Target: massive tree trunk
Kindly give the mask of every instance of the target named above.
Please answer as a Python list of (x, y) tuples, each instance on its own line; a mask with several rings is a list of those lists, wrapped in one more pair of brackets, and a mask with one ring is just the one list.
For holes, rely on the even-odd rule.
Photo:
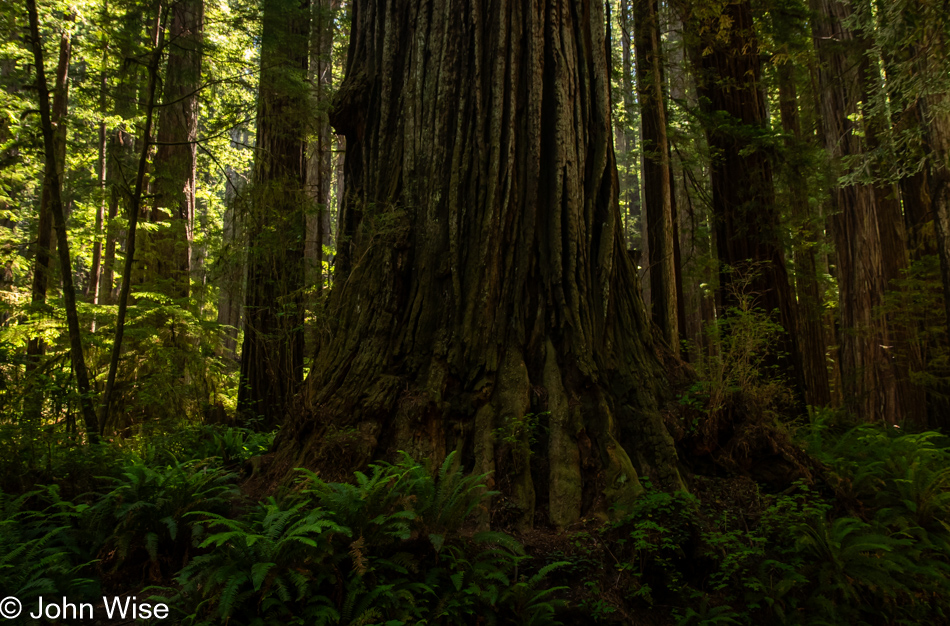
[(172, 297), (188, 297), (190, 284), (192, 231), (194, 222), (198, 116), (198, 92), (201, 76), (202, 37), (204, 0), (179, 0), (169, 6), (170, 17), (167, 38), (167, 60), (161, 106), (159, 113), (151, 191), (155, 194), (156, 202), (150, 214), (152, 222), (168, 222), (168, 227), (159, 229), (143, 239), (142, 259), (149, 267), (149, 278), (155, 281), (158, 291)]
[(720, 305), (722, 315), (737, 303), (739, 285), (743, 285), (758, 307), (770, 314), (776, 313), (783, 329), (773, 362), (781, 365), (797, 390), (802, 390), (804, 377), (796, 335), (797, 327), (796, 312), (784, 258), (779, 213), (775, 200), (772, 165), (759, 137), (766, 132), (768, 120), (765, 101), (760, 82), (761, 71), (758, 45), (750, 2), (743, 0), (724, 4), (719, 14), (688, 14), (684, 20), (689, 36), (690, 57), (697, 74), (698, 91), (706, 120), (706, 133), (713, 159), (711, 170), (713, 211), (717, 253), (720, 264)]
[(679, 348), (672, 189), (666, 114), (658, 0), (633, 0), (637, 67), (637, 84), (641, 110), (643, 158), (644, 200), (649, 239), (649, 263), (653, 318), (669, 346), (678, 354)]
[(305, 139), (310, 89), (306, 82), (308, 62), (309, 5), (295, 0), (264, 0), (255, 166), (249, 214), (245, 223), (249, 237), (247, 287), (244, 314), (244, 335), (238, 403), (239, 409), (247, 418), (261, 417), (267, 425), (283, 421), (287, 405), (302, 380), (304, 343), (303, 325), (304, 252), (306, 232), (306, 150)]
[(546, 0), (541, 3), (464, 1), (428, 4), (405, 0), (386, 4), (360, 0), (351, 5), (353, 26), (346, 74), (330, 122), (346, 136), (346, 192), (341, 216), (336, 274), (328, 305), (333, 326), (305, 387), (303, 411), (279, 433), (278, 468), (314, 465), (341, 470), (402, 451), (438, 462), (455, 449), (479, 472), (491, 471), (506, 500), (510, 523), (528, 527), (539, 513), (563, 527), (590, 510), (606, 512), (610, 503), (627, 503), (641, 491), (640, 475), (662, 484), (681, 487), (674, 446), (657, 409), (662, 373), (651, 339), (633, 265), (625, 252), (612, 141), (603, 5), (595, 0)]
[[(898, 379), (890, 354), (891, 338), (885, 317), (875, 314), (875, 308), (883, 304), (889, 272), (885, 263), (881, 227), (882, 218), (890, 228), (894, 215), (882, 216), (881, 195), (871, 184), (838, 185), (835, 190), (835, 201), (838, 212), (831, 219), (836, 246), (839, 293), (839, 356), (845, 407), (868, 421), (883, 420), (891, 424), (909, 416), (902, 410)], [(868, 43), (846, 27), (852, 15), (850, 5), (833, 0), (812, 0), (814, 42), (819, 55), (819, 82), (825, 145), (834, 163), (840, 167), (842, 159), (861, 155), (867, 150), (862, 138), (867, 130), (862, 124), (859, 103), (868, 101), (867, 79), (869, 71)]]

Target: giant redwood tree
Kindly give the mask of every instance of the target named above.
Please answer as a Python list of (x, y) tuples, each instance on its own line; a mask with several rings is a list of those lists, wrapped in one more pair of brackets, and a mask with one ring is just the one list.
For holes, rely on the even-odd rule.
[(304, 387), (304, 406), (280, 433), (277, 464), (287, 468), (302, 464), (342, 469), (340, 449), (354, 465), (402, 451), (437, 462), (456, 449), (476, 471), (492, 471), (515, 524), (531, 525), (536, 511), (560, 526), (638, 495), (644, 474), (660, 484), (681, 485), (674, 447), (657, 407), (662, 372), (638, 289), (636, 272), (624, 248), (609, 111), (609, 88), (603, 5), (595, 0), (471, 0), (439, 2), (357, 0), (351, 4), (352, 33), (345, 76), (330, 121), (346, 138), (346, 182), (329, 316), (333, 324)]
[(257, 138), (250, 207), (243, 226), (249, 237), (238, 407), (246, 417), (260, 417), (270, 425), (283, 419), (287, 404), (303, 379), (303, 306), (305, 226), (307, 200), (305, 187), (307, 170), (306, 134), (309, 88), (306, 82), (308, 62), (309, 4), (298, 0), (264, 0), (261, 43), (261, 70), (257, 117)]

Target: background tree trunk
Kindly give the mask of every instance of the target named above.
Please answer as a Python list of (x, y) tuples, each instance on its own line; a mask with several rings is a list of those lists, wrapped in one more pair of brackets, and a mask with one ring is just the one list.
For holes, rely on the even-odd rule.
[(149, 274), (160, 292), (172, 297), (185, 298), (190, 294), (191, 248), (195, 215), (195, 197), (198, 121), (198, 90), (201, 79), (202, 38), (204, 5), (202, 0), (179, 0), (169, 6), (170, 17), (167, 38), (167, 62), (163, 87), (162, 106), (159, 110), (157, 125), (156, 149), (151, 189), (156, 196), (156, 202), (150, 214), (152, 222), (169, 221), (169, 227), (160, 229), (144, 238), (142, 249), (145, 263), (151, 267)]
[(760, 81), (761, 73), (758, 44), (750, 2), (743, 0), (724, 4), (720, 15), (688, 16), (684, 21), (689, 32), (690, 57), (697, 74), (698, 91), (706, 120), (706, 135), (713, 157), (711, 172), (713, 212), (717, 254), (720, 264), (720, 316), (737, 304), (736, 282), (750, 277), (746, 290), (754, 299), (755, 305), (768, 313), (778, 312), (778, 321), (784, 329), (772, 360), (784, 369), (798, 392), (805, 387), (797, 335), (796, 309), (785, 264), (778, 209), (776, 205), (772, 169), (769, 156), (754, 135), (767, 131), (768, 116)]
[(292, 0), (265, 0), (264, 6), (261, 56), (262, 60), (258, 107), (256, 156), (250, 210), (245, 224), (249, 235), (248, 270), (244, 312), (244, 328), (238, 408), (246, 417), (261, 417), (266, 424), (275, 424), (283, 420), (287, 405), (302, 380), (304, 343), (303, 326), (304, 251), (306, 232), (306, 151), (305, 138), (310, 100), (307, 79), (309, 23), (309, 5)]
[(73, 281), (71, 260), (68, 247), (66, 225), (61, 193), (62, 180), (58, 160), (57, 137), (53, 122), (44, 65), (37, 10), (35, 0), (27, 0), (30, 27), (44, 147), (45, 165), (45, 177), (44, 188), (49, 190), (49, 206), (56, 232), (69, 337), (71, 362), (76, 380), (79, 399), (88, 441), (95, 444), (98, 440), (98, 428), (83, 351), (81, 332), (76, 305), (76, 293)]
[(438, 463), (455, 449), (479, 472), (493, 471), (515, 525), (529, 526), (536, 510), (560, 527), (574, 522), (587, 510), (606, 512), (610, 503), (626, 504), (641, 491), (638, 476), (648, 475), (658, 484), (681, 486), (673, 444), (658, 411), (661, 371), (623, 236), (611, 132), (603, 5), (595, 0), (550, 0), (534, 5), (514, 1), (428, 4), (397, 0), (383, 8), (370, 0), (351, 3), (352, 32), (346, 73), (330, 121), (346, 138), (346, 191), (340, 223), (340, 246), (329, 308), (334, 325), (305, 386), (305, 409), (279, 432), (277, 468), (307, 465), (339, 471), (402, 451)]
[[(95, 236), (93, 246), (92, 265), (86, 287), (86, 296), (92, 304), (100, 304), (100, 285), (102, 270), (103, 231), (105, 223), (108, 202), (107, 197), (107, 172), (108, 132), (106, 118), (108, 114), (107, 105), (107, 76), (108, 44), (103, 44), (102, 67), (100, 74), (100, 84), (99, 111), (102, 117), (99, 123), (97, 171), (98, 184), (100, 197), (98, 199), (95, 224)], [(91, 331), (95, 333), (95, 320)]]
[[(246, 182), (250, 172), (239, 172), (229, 166), (225, 173), (227, 180), (225, 191), (225, 211), (223, 216), (222, 245), (224, 252), (220, 254), (216, 266), (222, 269), (217, 278), (219, 289), (218, 314), (217, 322), (230, 327), (225, 330), (222, 345), (223, 353), (233, 358), (239, 363), (239, 357), (237, 340), (243, 317), (244, 287), (246, 268), (246, 252), (243, 243), (246, 237), (242, 223), (242, 217), (246, 212), (241, 210), (240, 205), (246, 198)], [(249, 142), (247, 131), (236, 129), (231, 131), (232, 146), (239, 142), (245, 145)]]
[(100, 304), (114, 304), (116, 248), (120, 233), (119, 228), (115, 221), (118, 216), (119, 208), (124, 194), (124, 190), (119, 169), (119, 160), (128, 160), (134, 148), (132, 136), (127, 133), (121, 128), (117, 128), (110, 139), (107, 156), (106, 183), (108, 190), (108, 212), (105, 224), (105, 243), (98, 291)]
[[(817, 407), (830, 405), (831, 400), (824, 336), (823, 307), (815, 249), (819, 242), (820, 234), (815, 227), (814, 217), (810, 215), (808, 179), (805, 172), (795, 164), (786, 163), (792, 217), (802, 233), (793, 244), (800, 325), (799, 334), (805, 380), (804, 392), (806, 404)], [(799, 106), (793, 66), (790, 60), (777, 67), (780, 113), (783, 129), (787, 135), (786, 146), (791, 151), (799, 150), (804, 142), (799, 113)]]
[[(338, 9), (339, 0), (314, 0), (312, 4), (309, 79), (312, 86), (312, 100), (316, 113), (316, 132), (308, 152), (307, 188), (312, 202), (312, 208), (307, 217), (307, 232), (305, 248), (305, 284), (316, 288), (309, 294), (306, 306), (311, 315), (315, 313), (322, 298), (326, 274), (324, 270), (324, 245), (331, 241), (330, 223), (333, 167), (332, 158), (333, 137), (328, 119), (333, 71), (332, 59), (335, 15)], [(307, 354), (313, 355), (313, 332), (308, 332)], [(318, 322), (307, 326), (315, 328), (319, 326)]]
[[(887, 351), (889, 342), (886, 320), (873, 311), (883, 303), (886, 283), (882, 243), (878, 225), (878, 199), (872, 184), (837, 185), (835, 192), (836, 213), (831, 219), (837, 254), (837, 274), (839, 290), (839, 357), (845, 408), (869, 421), (883, 420), (895, 424), (904, 417), (898, 402), (897, 384)], [(859, 39), (845, 26), (852, 15), (849, 5), (833, 0), (811, 0), (815, 16), (812, 23), (815, 46), (819, 56), (819, 81), (825, 146), (839, 170), (843, 158), (862, 154), (864, 150), (858, 102), (868, 102), (866, 79), (869, 69), (867, 43)]]
[(630, 23), (630, 0), (619, 0), (619, 17), (621, 41), (621, 73), (622, 101), (625, 123), (621, 129), (624, 140), (623, 150), (617, 149), (627, 156), (626, 165), (620, 178), (620, 191), (624, 213), (624, 229), (628, 248), (643, 248), (639, 238), (633, 237), (632, 233), (641, 219), (642, 213), (640, 194), (638, 143), (639, 134), (636, 122), (638, 111), (634, 90), (634, 60), (633, 29)]
[(663, 337), (675, 354), (679, 355), (679, 334), (677, 314), (676, 270), (674, 248), (674, 231), (671, 174), (667, 128), (662, 49), (658, 8), (658, 0), (633, 0), (637, 67), (637, 82), (640, 105), (642, 131), (644, 196), (646, 221), (648, 225), (651, 296), (653, 319), (659, 327)]
[[(48, 187), (52, 182), (48, 176), (42, 186), (31, 294), (32, 307), (37, 311), (45, 308), (51, 267), (51, 256), (55, 251), (53, 232), (53, 214), (50, 206), (52, 190)], [(59, 181), (64, 176), (67, 133), (65, 121), (68, 104), (68, 72), (71, 54), (71, 35), (68, 29), (61, 31), (55, 86), (52, 103), (51, 120), (54, 130), (54, 164), (57, 169)], [(37, 363), (36, 358), (44, 354), (44, 346), (41, 337), (30, 337), (27, 348), (28, 367), (32, 369)]]

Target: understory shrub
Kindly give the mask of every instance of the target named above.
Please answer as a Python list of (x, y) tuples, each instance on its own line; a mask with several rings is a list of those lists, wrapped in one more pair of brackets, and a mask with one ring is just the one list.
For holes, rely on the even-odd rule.
[(233, 474), (197, 461), (189, 461), (155, 468), (139, 461), (126, 468), (121, 477), (108, 479), (113, 485), (112, 490), (97, 494), (95, 503), (85, 511), (84, 525), (101, 549), (103, 564), (114, 572), (121, 568), (137, 571), (155, 581), (165, 580), (179, 570), (187, 560), (196, 538), (197, 520), (187, 514), (198, 510), (221, 515), (230, 510), (233, 498), (237, 495)]
[(81, 595), (94, 593), (99, 589), (96, 580), (84, 576), (91, 564), (77, 540), (75, 529), (85, 507), (62, 500), (55, 485), (13, 497), (0, 491), (0, 588), (6, 596), (12, 596), (20, 600), (25, 607), (42, 595)]
[(627, 601), (647, 612), (670, 607), (679, 624), (740, 624), (837, 625), (950, 624), (950, 462), (947, 438), (937, 433), (908, 433), (898, 428), (864, 424), (842, 431), (831, 431), (818, 422), (805, 431), (805, 444), (826, 466), (824, 482), (810, 486), (801, 480), (781, 495), (761, 495), (760, 512), (723, 509), (719, 494), (662, 493), (643, 481), (647, 490), (626, 517), (601, 530), (617, 559), (618, 585)]
[(464, 476), (453, 452), (434, 475), (405, 455), (397, 465), (374, 464), (369, 474), (357, 473), (355, 484), (327, 483), (312, 473), (303, 471), (297, 492), (279, 501), (271, 498), (240, 521), (213, 514), (196, 514), (213, 532), (200, 544), (211, 551), (192, 560), (179, 577), (182, 601), (192, 607), (186, 623), (270, 624), (278, 621), (293, 624), (332, 624), (405, 623), (458, 624), (479, 621), (491, 624), (555, 624), (556, 590), (542, 587), (546, 575), (563, 564), (553, 563), (529, 577), (519, 574), (519, 567), (527, 558), (521, 545), (509, 535), (496, 532), (462, 533), (467, 517), (491, 494), (484, 485), (485, 476)]

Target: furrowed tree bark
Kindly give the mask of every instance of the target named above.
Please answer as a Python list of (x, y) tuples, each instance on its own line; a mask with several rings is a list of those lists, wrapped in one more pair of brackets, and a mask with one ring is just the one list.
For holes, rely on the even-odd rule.
[[(793, 244), (800, 325), (799, 334), (805, 380), (804, 394), (807, 405), (819, 407), (829, 405), (831, 401), (824, 337), (823, 307), (815, 249), (819, 242), (820, 233), (815, 227), (814, 217), (810, 215), (808, 182), (805, 172), (796, 164), (787, 162), (785, 166), (789, 188), (791, 215), (800, 227), (801, 237)], [(804, 143), (794, 71), (791, 60), (777, 66), (780, 113), (783, 129), (787, 136), (786, 145), (790, 151), (798, 150)]]
[[(837, 254), (837, 274), (839, 289), (839, 356), (844, 407), (868, 421), (882, 420), (888, 423), (896, 423), (906, 417), (901, 406), (898, 382), (888, 351), (891, 341), (886, 318), (875, 314), (875, 308), (883, 304), (888, 275), (885, 265), (880, 220), (879, 195), (872, 184), (837, 185), (834, 193), (837, 212), (831, 219)], [(852, 15), (850, 5), (833, 0), (812, 0), (811, 5), (815, 15), (812, 23), (813, 37), (819, 58), (819, 82), (825, 145), (837, 169), (841, 169), (841, 159), (862, 155), (867, 150), (861, 138), (864, 133), (858, 103), (869, 101), (866, 81), (869, 71), (868, 42), (858, 37), (846, 26)]]
[(676, 270), (674, 248), (674, 232), (671, 177), (666, 111), (658, 0), (633, 0), (637, 67), (637, 87), (640, 103), (643, 155), (644, 202), (649, 241), (649, 258), (652, 313), (664, 339), (677, 355), (679, 354), (679, 334), (677, 312)]
[(161, 108), (158, 117), (154, 171), (151, 187), (158, 200), (149, 214), (152, 222), (168, 222), (168, 227), (157, 230), (143, 241), (144, 260), (150, 266), (149, 277), (157, 282), (158, 291), (174, 298), (187, 298), (190, 292), (191, 252), (195, 214), (195, 196), (198, 125), (198, 93), (201, 77), (204, 0), (178, 0), (169, 6), (168, 49)]
[[(920, 84), (927, 86), (917, 101), (917, 118), (923, 129), (923, 147), (927, 160), (924, 170), (925, 183), (931, 206), (936, 248), (940, 261), (946, 319), (950, 338), (950, 85), (947, 80), (948, 63), (947, 56), (950, 52), (950, 38), (947, 33), (948, 23), (946, 13), (939, 5), (924, 1), (911, 3), (911, 8), (921, 11), (926, 8), (934, 19), (918, 22), (923, 25), (923, 44), (914, 50), (918, 73), (926, 78)], [(933, 425), (946, 429), (950, 420), (946, 411), (947, 399), (936, 397)]]
[[(890, 175), (891, 159), (880, 156), (881, 151), (893, 149), (892, 118), (882, 106), (866, 106), (863, 115), (867, 145), (873, 156), (869, 160), (870, 171), (875, 178), (874, 191), (876, 199), (878, 229), (881, 241), (882, 264), (886, 291), (894, 293), (904, 290), (897, 282), (904, 278), (909, 262), (906, 231), (899, 188)], [(896, 397), (893, 402), (898, 405), (903, 419), (916, 422), (925, 428), (927, 422), (926, 396), (924, 388), (912, 382), (910, 372), (922, 372), (923, 366), (920, 347), (914, 326), (903, 321), (898, 313), (885, 311), (888, 336), (887, 352), (891, 375), (895, 380)], [(881, 78), (882, 69), (878, 53), (868, 60), (870, 72), (864, 76), (866, 92), (871, 100), (884, 101), (887, 97)], [(870, 0), (859, 0), (854, 3), (868, 16), (872, 13)], [(865, 31), (859, 38), (867, 40), (871, 35)]]
[(288, 404), (302, 382), (304, 345), (303, 320), (304, 255), (306, 234), (307, 176), (306, 134), (310, 87), (306, 82), (308, 65), (309, 5), (295, 0), (265, 0), (263, 9), (262, 60), (257, 119), (257, 148), (250, 209), (246, 224), (250, 238), (238, 409), (247, 418), (260, 418), (267, 426), (283, 422)]
[(73, 370), (77, 383), (77, 389), (87, 437), (90, 443), (98, 443), (98, 428), (83, 351), (81, 333), (76, 306), (76, 297), (61, 194), (61, 176), (57, 161), (58, 150), (56, 131), (53, 124), (49, 94), (44, 67), (42, 41), (40, 37), (38, 14), (35, 0), (27, 0), (31, 35), (45, 156), (45, 187), (49, 189), (49, 205), (55, 225), (70, 346), (70, 353)]
[(804, 377), (797, 337), (797, 314), (784, 258), (779, 213), (775, 200), (772, 166), (767, 150), (758, 143), (767, 131), (767, 112), (760, 81), (761, 71), (758, 40), (755, 33), (751, 5), (747, 0), (725, 3), (718, 11), (684, 15), (691, 60), (697, 75), (697, 86), (706, 123), (707, 140), (714, 157), (711, 169), (713, 210), (717, 254), (720, 264), (720, 317), (736, 304), (736, 281), (751, 276), (747, 287), (757, 306), (770, 315), (777, 312), (777, 320), (784, 329), (772, 361), (784, 370), (801, 401)]
[[(669, 487), (682, 487), (674, 446), (658, 411), (662, 375), (638, 289), (636, 272), (625, 250), (609, 113), (609, 82), (602, 2), (588, 0), (417, 2), (360, 0), (350, 5), (352, 29), (346, 73), (330, 121), (346, 138), (346, 188), (339, 228), (336, 273), (328, 304), (333, 326), (304, 388), (302, 410), (279, 432), (277, 469), (306, 465), (345, 471), (400, 450), (438, 463), (455, 449), (476, 472), (491, 472), (508, 505), (490, 521), (529, 527), (537, 514), (562, 527), (589, 511), (605, 514), (611, 504), (627, 505), (642, 491), (640, 476)], [(535, 455), (524, 454), (532, 413), (543, 422)], [(524, 433), (517, 445), (505, 441), (506, 434)]]

